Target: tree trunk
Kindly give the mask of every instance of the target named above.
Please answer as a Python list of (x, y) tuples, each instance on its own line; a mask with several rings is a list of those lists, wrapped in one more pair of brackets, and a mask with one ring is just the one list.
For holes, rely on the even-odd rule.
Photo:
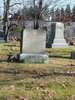
[(5, 37), (4, 38), (6, 43), (8, 39), (8, 25), (9, 23), (8, 22), (9, 18), (8, 20), (9, 10), (10, 0), (5, 1), (5, 0), (4, 1), (4, 17), (3, 22), (4, 26), (3, 24), (3, 29)]
[[(42, 0), (39, 0), (39, 5), (38, 9), (39, 9), (37, 13), (39, 14), (36, 15), (35, 13), (34, 24), (34, 29), (38, 29), (39, 27), (39, 23), (40, 15), (42, 7)], [(35, 8), (35, 0), (34, 1), (34, 10)], [(35, 12), (36, 12), (36, 11), (35, 10)]]

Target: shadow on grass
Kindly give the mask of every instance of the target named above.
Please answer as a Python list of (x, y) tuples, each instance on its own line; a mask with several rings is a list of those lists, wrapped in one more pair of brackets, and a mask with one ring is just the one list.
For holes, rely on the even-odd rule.
[(49, 55), (49, 58), (60, 58), (67, 59), (71, 59), (70, 55), (69, 58), (67, 55), (66, 57), (64, 56), (53, 55)]
[(58, 72), (52, 71), (54, 72), (51, 71), (47, 73), (48, 72), (39, 72), (35, 70), (31, 71), (25, 70), (20, 70), (13, 68), (15, 69), (10, 68), (12, 69), (1, 70), (3, 71), (0, 70), (0, 74), (1, 78), (3, 74), (3, 78), (5, 76), (6, 78), (6, 76), (10, 77), (11, 75), (11, 78), (18, 79), (24, 79), (25, 77), (28, 78), (35, 78), (33, 79), (40, 78), (38, 79), (42, 78), (56, 76), (56, 77), (59, 76), (64, 76), (65, 77), (66, 76), (71, 77), (75, 77), (75, 72)]

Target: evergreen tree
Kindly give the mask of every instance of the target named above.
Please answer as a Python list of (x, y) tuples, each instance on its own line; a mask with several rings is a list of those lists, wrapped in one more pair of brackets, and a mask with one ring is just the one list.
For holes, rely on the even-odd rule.
[(52, 21), (55, 21), (55, 15), (54, 8), (52, 8), (50, 12), (50, 16), (52, 17)]
[(66, 9), (65, 10), (65, 20), (66, 22), (71, 21), (71, 12), (70, 5), (67, 5)]
[(64, 17), (65, 11), (64, 13), (64, 8), (61, 8), (61, 22), (64, 22)]
[(55, 12), (55, 21), (59, 22), (60, 20), (60, 9), (58, 7)]
[(72, 10), (72, 21), (75, 22), (75, 5)]

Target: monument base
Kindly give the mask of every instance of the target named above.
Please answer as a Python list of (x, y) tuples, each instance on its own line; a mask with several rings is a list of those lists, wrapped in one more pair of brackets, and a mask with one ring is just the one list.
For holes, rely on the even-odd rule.
[(21, 55), (20, 53), (20, 62), (25, 63), (31, 64), (32, 63), (38, 63), (36, 64), (40, 63), (42, 64), (43, 63), (48, 63), (48, 56), (45, 54), (26, 54), (22, 53)]
[(55, 39), (53, 45), (52, 43), (52, 48), (67, 48), (68, 46), (68, 44), (67, 44), (65, 39)]

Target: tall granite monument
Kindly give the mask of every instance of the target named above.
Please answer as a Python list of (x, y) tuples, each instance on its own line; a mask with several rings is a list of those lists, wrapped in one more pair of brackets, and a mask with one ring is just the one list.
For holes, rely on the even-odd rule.
[(26, 63), (47, 63), (48, 61), (48, 57), (45, 53), (46, 41), (46, 32), (44, 30), (38, 29), (40, 30), (28, 29), (24, 29), (22, 39), (22, 44), (21, 42), (22, 46), (22, 53), (20, 55), (20, 60)]
[(63, 48), (68, 47), (68, 43), (67, 45), (65, 38), (64, 40), (64, 24), (59, 22), (54, 23), (55, 25), (55, 30), (54, 28), (55, 32), (55, 36), (53, 41), (52, 48)]

